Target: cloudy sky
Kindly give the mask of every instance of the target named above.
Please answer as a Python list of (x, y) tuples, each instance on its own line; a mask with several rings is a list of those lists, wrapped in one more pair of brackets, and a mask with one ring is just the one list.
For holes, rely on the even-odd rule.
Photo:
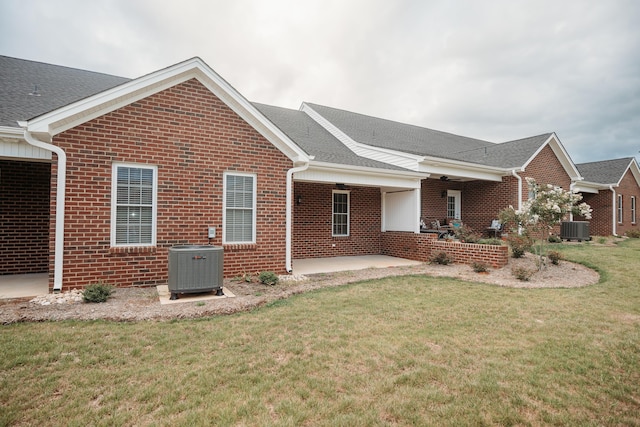
[(0, 54), (133, 78), (198, 55), (249, 100), (295, 109), (307, 101), (495, 142), (502, 142), (555, 131), (575, 163), (639, 155), (640, 143), (640, 2), (635, 0), (550, 1), (490, 0), (475, 1), (413, 0), (292, 0), (0, 0)]

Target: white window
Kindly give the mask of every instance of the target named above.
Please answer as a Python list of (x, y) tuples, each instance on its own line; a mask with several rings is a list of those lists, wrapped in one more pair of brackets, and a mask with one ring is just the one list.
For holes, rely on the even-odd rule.
[(461, 219), (461, 191), (457, 190), (448, 190), (447, 195), (447, 218)]
[(332, 236), (349, 236), (349, 229), (350, 195), (349, 191), (345, 191), (333, 190), (333, 203)]
[(111, 246), (152, 246), (156, 244), (157, 187), (157, 166), (130, 164), (114, 164), (112, 172)]
[(633, 196), (631, 198), (631, 220), (634, 225), (636, 222), (636, 198), (637, 197)]
[(224, 226), (223, 237), (223, 243), (231, 244), (234, 243), (256, 243), (256, 176), (253, 174), (231, 173), (224, 173), (224, 197), (223, 222)]
[(618, 204), (617, 208), (618, 216), (618, 223), (622, 223), (623, 221), (623, 197), (620, 193), (618, 196)]

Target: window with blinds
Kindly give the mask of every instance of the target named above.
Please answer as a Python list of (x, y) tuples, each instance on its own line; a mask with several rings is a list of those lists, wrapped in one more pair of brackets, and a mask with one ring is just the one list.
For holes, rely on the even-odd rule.
[(112, 242), (113, 246), (124, 246), (129, 245), (138, 246), (155, 245), (156, 203), (156, 168), (152, 166), (124, 165), (114, 165), (113, 189), (112, 225)]
[(256, 180), (255, 175), (243, 174), (229, 174), (224, 174), (224, 186), (225, 190), (224, 197), (224, 243), (255, 243), (256, 213)]
[(333, 208), (332, 231), (333, 236), (349, 236), (349, 191), (333, 191)]

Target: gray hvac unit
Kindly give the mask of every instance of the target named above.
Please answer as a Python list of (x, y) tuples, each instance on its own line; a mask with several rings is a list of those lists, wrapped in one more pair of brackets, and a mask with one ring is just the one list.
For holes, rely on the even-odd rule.
[(183, 245), (169, 248), (169, 257), (168, 270), (169, 274), (168, 283), (168, 287), (171, 294), (171, 300), (177, 299), (179, 293), (199, 293), (210, 292), (216, 290), (216, 295), (223, 295), (222, 287), (223, 285), (223, 248), (214, 246), (204, 245)]
[(561, 239), (566, 240), (578, 240), (579, 242), (583, 240), (590, 240), (589, 229), (589, 222), (585, 221), (566, 221), (561, 223), (561, 230), (560, 235)]

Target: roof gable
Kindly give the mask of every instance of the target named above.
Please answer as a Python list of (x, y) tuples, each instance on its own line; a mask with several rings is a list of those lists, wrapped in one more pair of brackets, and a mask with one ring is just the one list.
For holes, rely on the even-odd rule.
[(176, 85), (195, 78), (294, 162), (308, 160), (307, 154), (291, 140), (246, 99), (199, 58), (196, 57), (119, 85), (45, 113), (32, 119), (19, 124), (44, 139), (49, 139), (59, 133), (85, 122)]
[(576, 165), (585, 181), (603, 186), (618, 186), (629, 169), (631, 171), (639, 186), (640, 186), (640, 170), (634, 157), (623, 158), (584, 163)]

